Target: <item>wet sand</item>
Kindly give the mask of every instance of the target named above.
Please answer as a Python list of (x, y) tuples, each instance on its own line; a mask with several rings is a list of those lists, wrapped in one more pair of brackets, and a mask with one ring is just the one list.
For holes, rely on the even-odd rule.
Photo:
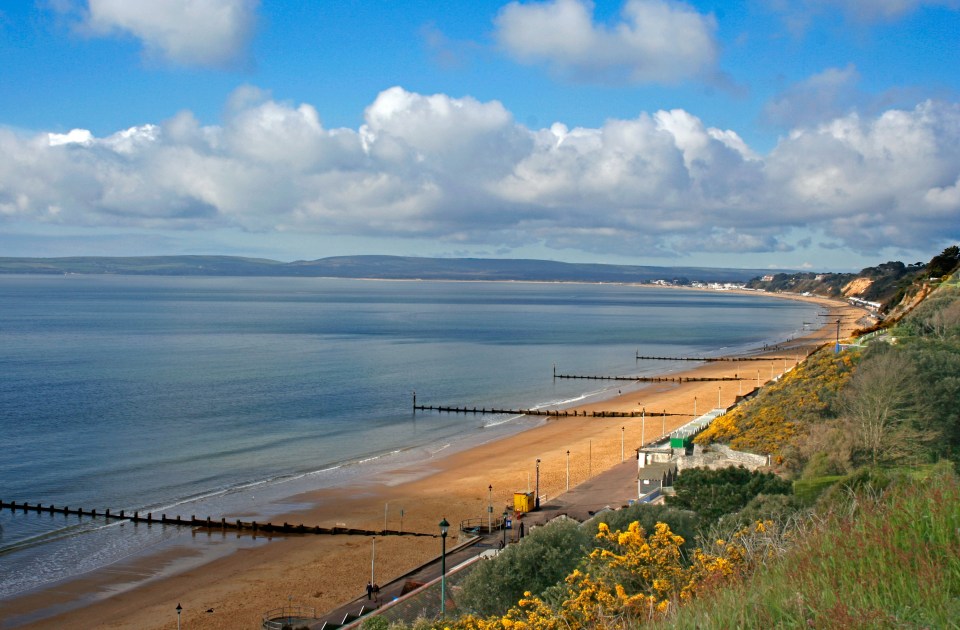
[[(571, 487), (621, 461), (621, 447), (629, 459), (643, 439), (648, 442), (692, 419), (695, 403), (699, 414), (733, 403), (738, 396), (790, 368), (813, 348), (835, 339), (835, 316), (821, 328), (765, 354), (778, 359), (744, 362), (714, 362), (701, 364), (670, 376), (725, 377), (740, 375), (742, 381), (651, 384), (613, 399), (576, 408), (582, 410), (669, 412), (688, 415), (646, 418), (558, 418), (512, 436), (448, 455), (441, 451), (432, 459), (356, 481), (342, 488), (319, 490), (295, 498), (313, 506), (305, 512), (280, 516), (272, 520), (330, 527), (343, 523), (352, 528), (381, 529), (399, 529), (403, 509), (402, 530), (436, 534), (442, 517), (452, 523), (451, 536), (462, 519), (486, 519), (490, 485), (495, 516), (512, 504), (513, 493), (535, 486), (536, 460), (540, 459), (540, 493), (547, 501), (565, 490), (568, 452)], [(83, 577), (2, 603), (2, 619), (20, 623), (41, 611), (65, 610), (83, 602), (87, 604), (22, 626), (32, 628), (66, 627), (142, 629), (177, 628), (176, 605), (182, 604), (182, 628), (234, 629), (260, 627), (262, 613), (292, 603), (315, 608), (319, 614), (363, 593), (371, 571), (372, 538), (356, 536), (300, 536), (244, 548), (219, 558), (195, 557), (196, 549), (177, 547), (100, 570)], [(439, 537), (376, 537), (375, 579), (383, 583), (439, 555)], [(854, 330), (863, 311), (835, 301), (807, 298), (828, 308), (833, 315), (844, 315), (841, 337)]]

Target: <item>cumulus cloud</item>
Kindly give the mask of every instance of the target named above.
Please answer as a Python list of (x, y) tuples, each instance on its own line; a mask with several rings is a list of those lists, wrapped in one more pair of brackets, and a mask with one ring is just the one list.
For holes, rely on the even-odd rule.
[(544, 63), (561, 75), (584, 82), (647, 82), (672, 83), (707, 73), (713, 69), (717, 58), (716, 25), (713, 17), (700, 14), (686, 4), (669, 0), (627, 0), (622, 9), (620, 21), (610, 25), (596, 23), (593, 18), (593, 3), (586, 0), (548, 0), (529, 3), (512, 2), (500, 10), (495, 21), (495, 36), (502, 49), (521, 62), (535, 64)]
[(98, 138), (86, 130), (28, 135), (0, 127), (0, 218), (17, 224), (210, 230), (233, 228), (254, 232), (433, 238), (450, 243), (451, 249), (466, 246), (503, 250), (528, 245), (608, 253), (675, 256), (694, 251), (782, 252), (809, 245), (810, 235), (867, 254), (889, 247), (931, 250), (960, 235), (960, 104), (930, 101), (868, 117), (852, 113), (791, 131), (765, 156), (752, 151), (734, 130), (712, 128), (687, 110), (658, 111), (623, 120), (613, 118), (598, 128), (569, 127), (559, 122), (539, 130), (520, 125), (500, 102), (413, 93), (397, 87), (383, 91), (367, 108), (360, 128), (328, 129), (314, 106), (281, 102), (247, 86), (233, 95), (220, 125), (204, 125), (186, 111), (158, 124), (145, 124)]
[(170, 0), (143, 2), (124, 0), (88, 0), (87, 10), (83, 12), (82, 30), (97, 36), (107, 36), (123, 32), (142, 41), (147, 56), (183, 65), (222, 67), (234, 63), (243, 55), (254, 28), (259, 0)]

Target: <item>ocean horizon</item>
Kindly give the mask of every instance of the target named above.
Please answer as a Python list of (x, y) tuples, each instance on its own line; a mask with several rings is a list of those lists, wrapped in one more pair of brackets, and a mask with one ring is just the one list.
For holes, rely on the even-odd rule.
[[(0, 407), (2, 414), (0, 500), (76, 507), (262, 520), (297, 509), (288, 498), (310, 489), (337, 486), (355, 478), (514, 433), (540, 423), (541, 419), (503, 415), (447, 415), (411, 410), (414, 390), (419, 403), (508, 408), (558, 408), (643, 387), (635, 383), (552, 379), (553, 366), (563, 373), (610, 375), (654, 375), (689, 368), (689, 362), (636, 361), (634, 353), (683, 357), (742, 353), (797, 337), (819, 309), (815, 304), (754, 295), (607, 284), (348, 280), (312, 278), (73, 276), (0, 276)], [(104, 520), (0, 511), (0, 600), (140, 554), (180, 535), (173, 528), (133, 528)]]

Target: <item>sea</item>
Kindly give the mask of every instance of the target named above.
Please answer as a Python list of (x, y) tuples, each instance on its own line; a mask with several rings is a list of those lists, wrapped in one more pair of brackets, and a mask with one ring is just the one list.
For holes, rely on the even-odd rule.
[[(0, 500), (103, 509), (261, 520), (298, 509), (291, 497), (515, 433), (543, 420), (509, 415), (453, 415), (412, 411), (414, 391), (419, 404), (511, 408), (557, 408), (600, 399), (641, 386), (628, 382), (553, 379), (553, 373), (604, 375), (654, 375), (689, 368), (692, 363), (636, 360), (637, 354), (688, 357), (748, 352), (797, 337), (816, 317), (817, 305), (756, 295), (613, 284), (405, 281), (302, 278), (0, 275)], [(143, 554), (179, 537), (210, 545), (174, 527), (133, 527), (116, 521), (0, 510), (0, 601)]]

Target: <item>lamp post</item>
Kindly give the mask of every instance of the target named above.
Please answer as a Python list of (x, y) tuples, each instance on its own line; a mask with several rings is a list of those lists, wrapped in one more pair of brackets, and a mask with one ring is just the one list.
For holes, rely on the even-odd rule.
[(643, 407), (641, 417), (641, 447), (645, 445), (645, 409)]
[(662, 419), (661, 434), (661, 438), (666, 434), (665, 429), (665, 422), (666, 412), (664, 408), (661, 418)]
[(492, 483), (488, 487), (488, 533), (492, 533), (492, 514), (493, 510), (492, 499)]
[(370, 584), (372, 585), (376, 583), (375, 578), (375, 547), (376, 539), (374, 536), (372, 539), (371, 568), (371, 573)]
[(449, 524), (444, 517), (439, 524), (442, 543), (441, 566), (441, 618), (445, 618), (445, 604), (446, 600), (445, 589), (445, 543), (449, 527)]
[(179, 602), (176, 608), (177, 618), (177, 626), (178, 630), (180, 630), (181, 626), (181, 617), (182, 607), (180, 603)]
[(694, 397), (693, 414), (694, 418), (698, 417), (697, 416), (697, 398), (696, 396)]
[(540, 461), (539, 457), (536, 461), (536, 475), (535, 498), (535, 509), (539, 509), (540, 505), (539, 487), (540, 471)]
[(569, 491), (570, 487), (569, 480), (570, 482), (570, 452), (568, 449), (566, 452), (566, 491)]
[(718, 386), (718, 409), (722, 407), (721, 398), (721, 396), (722, 386)]
[(624, 460), (624, 446), (625, 432), (625, 428), (623, 425), (621, 428), (621, 464)]

